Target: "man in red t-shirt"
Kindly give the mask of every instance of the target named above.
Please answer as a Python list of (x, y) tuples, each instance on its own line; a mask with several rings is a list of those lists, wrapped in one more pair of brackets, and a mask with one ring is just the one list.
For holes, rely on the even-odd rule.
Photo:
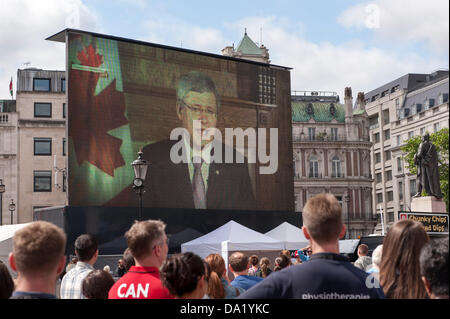
[(167, 237), (165, 233), (165, 225), (162, 221), (148, 220), (146, 221), (135, 222), (125, 235), (128, 246), (135, 260), (135, 266), (132, 266), (127, 273), (118, 280), (112, 287), (109, 292), (108, 299), (173, 299), (168, 290), (162, 284), (160, 280), (159, 268), (167, 257), (168, 249)]

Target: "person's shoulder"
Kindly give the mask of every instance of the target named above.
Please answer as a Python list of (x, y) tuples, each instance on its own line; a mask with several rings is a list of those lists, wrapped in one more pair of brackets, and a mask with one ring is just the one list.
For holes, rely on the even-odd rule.
[(172, 147), (177, 141), (166, 139), (168, 140), (163, 140), (150, 144), (146, 145), (142, 150), (143, 154), (143, 158), (150, 161), (151, 163), (153, 162), (157, 162), (166, 161), (169, 157), (170, 159), (170, 151)]

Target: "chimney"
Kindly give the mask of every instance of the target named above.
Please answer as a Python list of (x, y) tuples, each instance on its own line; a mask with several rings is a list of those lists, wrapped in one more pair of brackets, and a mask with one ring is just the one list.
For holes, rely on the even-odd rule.
[(344, 100), (345, 110), (345, 117), (351, 117), (353, 113), (353, 103), (352, 92), (351, 87), (346, 87), (344, 92), (345, 94)]
[(364, 111), (365, 111), (365, 97), (364, 92), (358, 92), (357, 99), (357, 109)]

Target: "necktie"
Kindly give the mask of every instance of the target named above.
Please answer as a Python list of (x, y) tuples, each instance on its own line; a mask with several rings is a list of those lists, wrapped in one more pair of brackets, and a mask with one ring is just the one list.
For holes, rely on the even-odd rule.
[(194, 160), (193, 166), (194, 166), (193, 189), (193, 194), (194, 204), (196, 209), (206, 209), (207, 207), (206, 195), (205, 191), (205, 187), (202, 175), (201, 168), (202, 164), (202, 160), (198, 163)]

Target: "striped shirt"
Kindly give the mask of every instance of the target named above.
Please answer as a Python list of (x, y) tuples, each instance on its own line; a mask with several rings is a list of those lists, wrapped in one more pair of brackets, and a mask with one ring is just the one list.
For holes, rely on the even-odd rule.
[(82, 292), (82, 281), (90, 272), (94, 270), (93, 266), (89, 264), (84, 262), (78, 261), (75, 267), (73, 268), (67, 273), (64, 276), (61, 283), (60, 296), (61, 299), (86, 299)]

